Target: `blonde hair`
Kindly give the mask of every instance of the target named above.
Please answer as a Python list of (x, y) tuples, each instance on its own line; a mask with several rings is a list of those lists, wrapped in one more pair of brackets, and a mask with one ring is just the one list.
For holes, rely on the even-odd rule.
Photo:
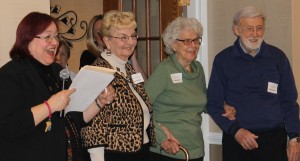
[(137, 26), (134, 14), (131, 12), (123, 12), (116, 10), (111, 10), (104, 15), (103, 21), (101, 29), (102, 33), (102, 36), (110, 36), (110, 29), (113, 27), (119, 29), (136, 28)]
[(93, 17), (90, 21), (88, 26), (87, 37), (86, 42), (87, 40), (87, 48), (93, 55), (97, 57), (102, 52), (102, 48), (104, 47), (102, 47), (97, 46), (101, 44), (97, 44), (97, 42), (95, 38), (95, 34), (99, 34), (98, 33), (94, 33), (94, 26), (97, 21), (101, 21), (103, 18), (103, 16), (101, 15), (97, 15)]

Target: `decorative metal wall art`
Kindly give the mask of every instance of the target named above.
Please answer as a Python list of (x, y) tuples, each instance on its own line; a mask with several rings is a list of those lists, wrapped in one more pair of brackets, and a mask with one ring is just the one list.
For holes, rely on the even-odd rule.
[(52, 16), (56, 18), (58, 27), (59, 29), (59, 34), (63, 40), (67, 42), (67, 44), (71, 47), (73, 47), (72, 41), (77, 41), (83, 39), (87, 33), (88, 23), (85, 21), (78, 22), (78, 18), (76, 12), (75, 12), (71, 10), (67, 11), (64, 13), (60, 14), (61, 8), (61, 6), (57, 5), (53, 6), (50, 6), (50, 12)]

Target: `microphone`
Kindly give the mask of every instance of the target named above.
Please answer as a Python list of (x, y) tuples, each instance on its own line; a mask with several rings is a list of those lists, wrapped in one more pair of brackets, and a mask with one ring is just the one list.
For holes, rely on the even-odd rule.
[[(62, 90), (66, 89), (65, 88), (65, 80), (69, 78), (70, 77), (70, 73), (68, 69), (63, 69), (61, 70), (59, 75), (62, 80)], [(60, 111), (59, 117), (62, 118), (64, 114), (64, 110)]]

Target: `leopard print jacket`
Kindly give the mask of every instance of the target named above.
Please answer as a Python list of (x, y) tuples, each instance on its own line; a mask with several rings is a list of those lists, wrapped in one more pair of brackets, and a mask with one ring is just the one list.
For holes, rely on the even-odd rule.
[[(141, 147), (143, 143), (143, 131), (144, 125), (143, 110), (138, 100), (130, 88), (128, 81), (130, 81), (137, 92), (145, 102), (149, 110), (150, 114), (150, 123), (148, 127), (147, 132), (151, 142), (151, 146), (155, 144), (155, 142), (152, 106), (144, 88), (144, 83), (134, 84), (132, 81), (131, 77), (125, 78), (116, 72), (114, 75), (115, 77), (110, 84), (114, 87), (116, 93), (116, 97), (112, 103), (102, 108), (99, 113), (87, 126), (82, 128), (81, 133), (83, 141), (83, 147), (90, 148), (96, 147), (103, 146), (108, 150), (123, 152), (134, 152), (138, 151)], [(100, 57), (95, 61), (94, 65), (109, 68), (113, 68), (107, 61)], [(135, 73), (132, 66), (128, 63), (125, 66), (128, 77)]]

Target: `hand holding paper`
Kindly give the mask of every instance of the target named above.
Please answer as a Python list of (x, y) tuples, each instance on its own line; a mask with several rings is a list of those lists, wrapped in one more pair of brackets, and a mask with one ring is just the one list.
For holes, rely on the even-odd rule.
[(84, 120), (86, 123), (93, 119), (99, 112), (102, 108), (106, 108), (104, 106), (111, 103), (114, 100), (115, 96), (115, 92), (114, 88), (110, 85), (106, 87), (105, 90), (103, 90), (95, 100), (94, 103), (96, 105), (91, 104), (84, 112), (83, 110), (83, 116)]
[(109, 86), (105, 88), (100, 94), (97, 98), (101, 105), (104, 105), (109, 104), (114, 100), (115, 96), (115, 91), (113, 87), (111, 86)]
[(96, 98), (106, 87), (114, 78), (114, 73), (116, 72), (115, 70), (101, 67), (93, 66), (83, 66), (76, 76), (73, 81), (70, 87), (70, 89), (75, 87), (76, 91), (76, 92), (71, 95), (69, 104), (66, 108), (65, 110), (65, 114), (70, 111), (79, 111), (81, 112), (85, 110)]

